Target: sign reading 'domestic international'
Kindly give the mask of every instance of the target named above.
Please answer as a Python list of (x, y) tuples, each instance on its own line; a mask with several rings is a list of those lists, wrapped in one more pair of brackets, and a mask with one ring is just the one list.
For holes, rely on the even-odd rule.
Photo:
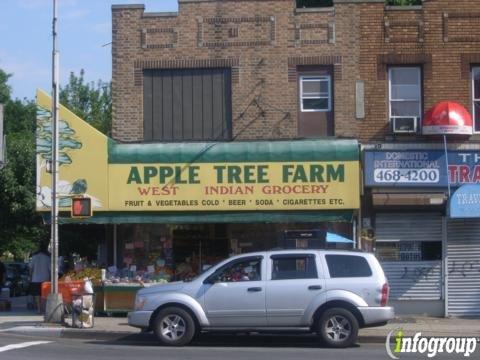
[(110, 165), (109, 170), (110, 206), (111, 210), (168, 210), (172, 211), (187, 210), (245, 210), (268, 209), (350, 209), (358, 207), (358, 162), (262, 162), (260, 163), (223, 163)]
[(446, 187), (450, 184), (453, 188), (465, 184), (475, 184), (480, 183), (480, 151), (462, 150), (448, 151), (448, 170), (444, 150), (367, 150), (364, 157), (365, 161), (365, 186), (370, 187)]
[[(73, 197), (88, 197), (92, 199), (93, 212), (127, 212), (138, 211), (149, 212), (286, 210), (350, 210), (359, 208), (359, 144), (353, 140), (322, 140), (195, 143), (118, 144), (96, 130), (62, 106), (60, 110), (59, 172), (60, 176), (58, 190), (61, 211), (69, 211)], [(37, 99), (37, 211), (49, 211), (51, 204), (51, 175), (46, 170), (51, 157), (51, 101), (48, 94), (38, 91)]]

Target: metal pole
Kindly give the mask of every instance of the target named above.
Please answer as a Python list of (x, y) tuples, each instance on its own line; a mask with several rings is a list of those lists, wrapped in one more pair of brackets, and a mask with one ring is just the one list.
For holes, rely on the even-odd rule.
[(357, 215), (355, 215), (353, 219), (352, 229), (353, 237), (352, 235), (353, 241), (353, 249), (357, 249), (358, 248), (357, 235)]
[(51, 250), (52, 254), (51, 259), (52, 263), (51, 270), (51, 293), (54, 294), (58, 293), (58, 214), (58, 203), (57, 186), (59, 177), (58, 166), (58, 147), (59, 135), (58, 122), (59, 82), (58, 66), (59, 54), (57, 50), (57, 17), (58, 15), (57, 0), (53, 0), (53, 24), (52, 28), (53, 40), (52, 63), (52, 120), (53, 122), (52, 127), (53, 131), (52, 142), (52, 182), (51, 233)]
[(448, 284), (449, 280), (448, 271), (449, 271), (448, 264), (448, 220), (446, 216), (442, 216), (442, 265), (443, 279), (442, 286), (442, 294), (444, 298), (444, 317), (449, 317), (448, 298)]
[(51, 323), (63, 323), (63, 301), (62, 296), (58, 291), (58, 204), (57, 186), (59, 177), (58, 164), (59, 120), (59, 54), (57, 48), (57, 0), (53, 0), (53, 19), (52, 28), (53, 40), (52, 63), (52, 176), (51, 229), (51, 292), (47, 299), (45, 314), (45, 321)]
[(450, 200), (451, 192), (450, 180), (449, 176), (450, 176), (449, 172), (449, 168), (448, 155), (447, 146), (446, 135), (443, 135), (444, 144), (444, 148), (446, 167), (447, 184), (448, 188), (448, 197)]

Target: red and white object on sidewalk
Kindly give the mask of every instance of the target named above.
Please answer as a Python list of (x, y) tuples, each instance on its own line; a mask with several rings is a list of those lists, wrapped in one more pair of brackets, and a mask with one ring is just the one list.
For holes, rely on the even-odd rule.
[(473, 122), (471, 114), (461, 105), (455, 102), (449, 101), (443, 101), (436, 104), (425, 113), (422, 123), (422, 133), (425, 135), (464, 135), (468, 136), (473, 134)]

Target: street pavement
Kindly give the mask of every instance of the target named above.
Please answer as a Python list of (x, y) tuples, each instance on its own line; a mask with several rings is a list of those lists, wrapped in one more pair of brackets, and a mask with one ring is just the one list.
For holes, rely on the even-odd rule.
[[(242, 335), (227, 335), (203, 334), (190, 346), (182, 348), (160, 347), (152, 333), (141, 333), (136, 329), (128, 326), (126, 317), (96, 317), (94, 329), (76, 329), (43, 323), (43, 317), (25, 309), (23, 299), (15, 299), (12, 311), (0, 313), (0, 360), (9, 359), (50, 359), (72, 360), (81, 359), (133, 359), (138, 360), (154, 358), (169, 359), (225, 359), (231, 360), (244, 359), (263, 359), (270, 357), (275, 360), (292, 359), (343, 359), (356, 360), (389, 359), (385, 346), (387, 334), (400, 329), (409, 337), (420, 331), (423, 336), (449, 337), (468, 336), (480, 337), (480, 319), (450, 319), (423, 317), (400, 317), (383, 327), (361, 329), (357, 346), (347, 349), (330, 349), (321, 346), (315, 335), (262, 335), (258, 334)], [(439, 354), (434, 359), (480, 359), (480, 341), (476, 350), (469, 358), (459, 355)], [(399, 359), (429, 359), (426, 354), (400, 354)]]
[[(190, 346), (181, 348), (172, 348), (159, 346), (153, 337), (148, 334), (140, 334), (127, 340), (109, 341), (66, 339), (52, 339), (36, 337), (17, 336), (3, 333), (0, 337), (0, 360), (60, 360), (111, 359), (119, 360), (126, 359), (130, 360), (157, 359), (209, 360), (216, 359), (241, 360), (250, 360), (271, 358), (277, 360), (307, 360), (311, 359), (360, 360), (389, 359), (383, 344), (364, 344), (346, 349), (331, 349), (320, 346), (314, 337), (272, 336), (202, 336)], [(409, 354), (401, 354), (400, 359), (428, 359), (427, 355)], [(434, 359), (466, 359), (462, 356), (439, 355)], [(480, 359), (480, 351), (471, 355), (468, 359)]]

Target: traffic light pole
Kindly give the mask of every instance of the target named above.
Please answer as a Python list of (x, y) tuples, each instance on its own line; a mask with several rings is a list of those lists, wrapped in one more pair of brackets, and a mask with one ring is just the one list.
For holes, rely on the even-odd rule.
[(47, 299), (45, 315), (45, 322), (52, 323), (63, 323), (63, 301), (62, 296), (58, 291), (58, 204), (59, 206), (57, 188), (59, 177), (58, 160), (59, 150), (58, 151), (59, 136), (59, 53), (57, 49), (57, 25), (58, 13), (57, 0), (53, 0), (53, 19), (52, 28), (53, 40), (52, 63), (52, 180), (51, 187), (52, 185), (51, 218), (51, 292)]

